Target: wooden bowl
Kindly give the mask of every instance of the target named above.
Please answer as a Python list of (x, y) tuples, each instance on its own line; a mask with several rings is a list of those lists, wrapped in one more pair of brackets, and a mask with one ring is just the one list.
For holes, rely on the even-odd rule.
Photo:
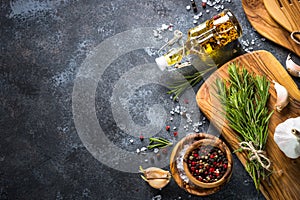
[[(213, 188), (218, 187), (229, 181), (230, 178), (232, 173), (232, 163), (233, 165), (232, 155), (229, 149), (226, 144), (219, 139), (219, 138), (216, 137), (212, 139), (203, 139), (196, 142), (191, 145), (187, 150), (184, 156), (183, 163), (184, 170), (186, 174), (186, 175), (192, 183), (202, 188)], [(224, 154), (228, 161), (226, 170), (220, 179), (217, 180), (212, 182), (204, 182), (197, 179), (190, 171), (188, 164), (189, 157), (192, 151), (202, 146), (210, 146), (218, 148)]]

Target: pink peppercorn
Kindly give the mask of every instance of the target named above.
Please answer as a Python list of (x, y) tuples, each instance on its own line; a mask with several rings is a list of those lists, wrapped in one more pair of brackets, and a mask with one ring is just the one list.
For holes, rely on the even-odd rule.
[(173, 135), (176, 137), (178, 134), (178, 132), (174, 132)]
[(143, 141), (144, 140), (144, 136), (142, 135), (140, 135), (139, 139), (140, 137), (140, 141)]
[(166, 126), (166, 131), (169, 131), (170, 130), (170, 126)]

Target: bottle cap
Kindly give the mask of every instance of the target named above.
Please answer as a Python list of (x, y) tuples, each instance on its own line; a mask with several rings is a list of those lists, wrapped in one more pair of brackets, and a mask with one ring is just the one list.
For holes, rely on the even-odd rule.
[(156, 63), (162, 72), (163, 71), (164, 71), (168, 65), (168, 64), (164, 56), (161, 56), (155, 59)]

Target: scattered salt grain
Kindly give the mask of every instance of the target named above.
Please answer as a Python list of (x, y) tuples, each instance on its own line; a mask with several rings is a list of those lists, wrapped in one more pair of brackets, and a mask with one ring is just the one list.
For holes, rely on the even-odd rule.
[(146, 147), (142, 147), (140, 150), (142, 152), (144, 152), (148, 149)]
[(132, 139), (129, 140), (132, 145), (134, 141), (133, 139)]
[(170, 26), (166, 24), (162, 24), (161, 29), (163, 30), (167, 30), (169, 27)]
[(186, 10), (189, 11), (191, 10), (191, 6), (189, 4), (187, 7), (186, 5)]
[(203, 14), (201, 11), (198, 15), (201, 17)]
[[(214, 5), (213, 2), (209, 1), (207, 3), (208, 6), (212, 7)], [(215, 3), (215, 2), (214, 1), (214, 3)]]
[(196, 20), (200, 19), (199, 18), (199, 16), (198, 15), (194, 15), (193, 19), (194, 18)]
[(153, 36), (156, 38), (160, 37), (159, 36), (159, 34), (157, 30), (153, 30)]
[(158, 148), (154, 148), (154, 152), (156, 155), (159, 151), (159, 149)]
[(160, 195), (158, 195), (153, 197), (152, 196), (152, 200), (161, 200), (162, 198), (162, 196)]

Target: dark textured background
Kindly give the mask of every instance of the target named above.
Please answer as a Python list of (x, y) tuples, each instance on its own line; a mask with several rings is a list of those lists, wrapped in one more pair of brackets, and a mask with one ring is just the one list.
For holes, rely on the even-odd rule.
[[(147, 200), (161, 193), (163, 199), (200, 199), (179, 188), (173, 180), (167, 187), (160, 191), (151, 188), (135, 173), (127, 173), (115, 170), (101, 163), (90, 154), (81, 141), (76, 131), (72, 114), (72, 92), (76, 74), (87, 55), (93, 53), (94, 48), (107, 38), (127, 30), (144, 27), (160, 27), (162, 23), (173, 23), (175, 27), (185, 33), (192, 25), (192, 12), (187, 12), (185, 7), (190, 1), (178, 0), (157, 0), (141, 1), (127, 0), (101, 1), (91, 0), (85, 1), (65, 0), (43, 1), (25, 0), (13, 1), (3, 0), (0, 6), (1, 47), (0, 60), (0, 199), (93, 199), (116, 200), (126, 199)], [(252, 181), (238, 160), (235, 158), (233, 175), (230, 181), (222, 190), (215, 194), (201, 199), (265, 199), (255, 189)], [(240, 1), (234, 1), (230, 3), (222, 1), (225, 7), (233, 10), (241, 24), (244, 31), (241, 41), (250, 40), (255, 40), (255, 45), (250, 45), (254, 50), (263, 49), (270, 51), (283, 64), (286, 57), (289, 52), (282, 48), (261, 38), (259, 34), (252, 29), (244, 14)], [(110, 106), (107, 94), (101, 91), (110, 90), (114, 82), (108, 80), (118, 80), (121, 74), (108, 72), (107, 76), (108, 84), (98, 86), (96, 97), (96, 106), (98, 120), (110, 140), (119, 145), (127, 137), (126, 133), (114, 135), (113, 132), (117, 130), (118, 126), (106, 126), (114, 121), (106, 115)], [(158, 97), (168, 99), (167, 90), (156, 85), (149, 85), (142, 89), (152, 92), (144, 103), (144, 96), (138, 93), (132, 97), (130, 108), (134, 120), (141, 125), (149, 123), (148, 119), (140, 113), (143, 109)], [(143, 50), (136, 50), (113, 62), (111, 66), (133, 66), (154, 61), (154, 57), (148, 54)], [(203, 15), (200, 21), (204, 21), (218, 12), (212, 8), (208, 8), (211, 12)], [(136, 150), (129, 145), (122, 148)], [(137, 101), (142, 107), (135, 107)], [(171, 107), (172, 102), (168, 102), (167, 107)], [(202, 129), (207, 129), (207, 123)], [(138, 58), (142, 58), (142, 62)]]

